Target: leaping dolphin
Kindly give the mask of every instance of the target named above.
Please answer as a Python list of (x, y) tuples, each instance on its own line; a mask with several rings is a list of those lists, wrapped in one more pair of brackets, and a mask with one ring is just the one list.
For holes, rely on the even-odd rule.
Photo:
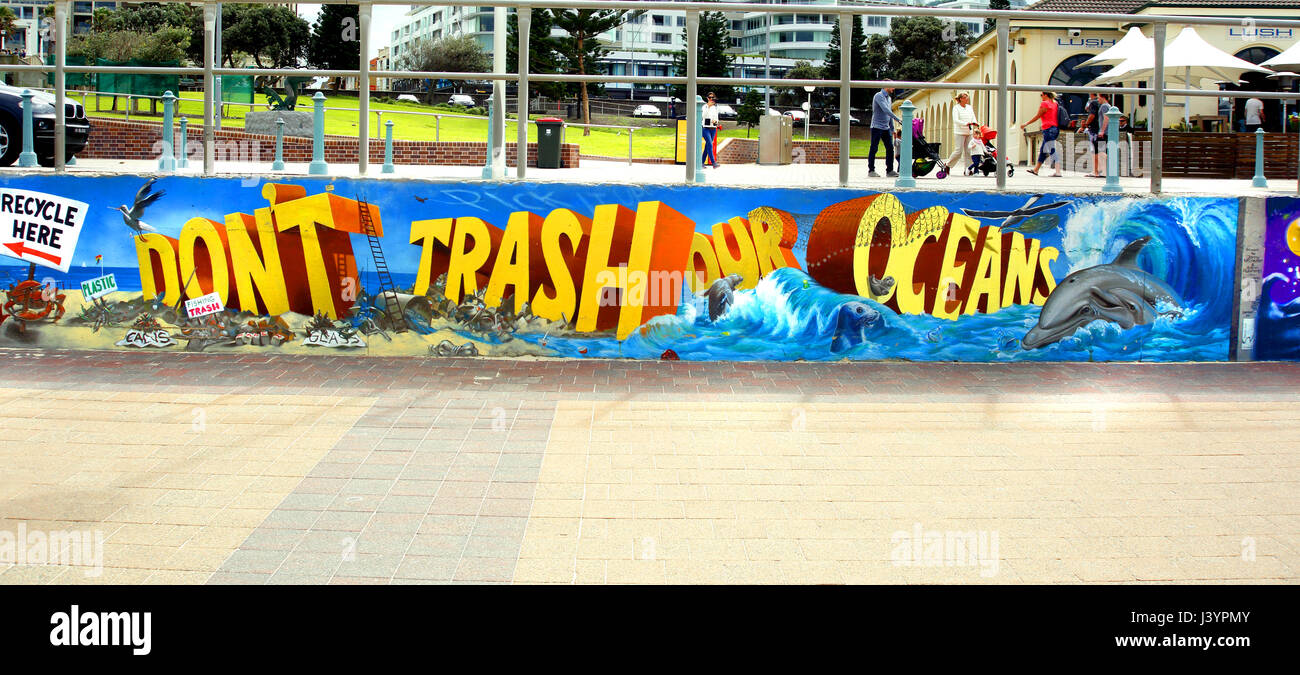
[(1039, 205), (1034, 204), (1045, 195), (1038, 194), (1033, 196), (1021, 207), (1011, 211), (981, 210), (962, 209), (963, 214), (974, 218), (997, 219), (1002, 218), (1001, 228), (1010, 228), (1027, 218), (1038, 213), (1056, 208), (1064, 205), (1068, 202), (1062, 201)]
[(1154, 304), (1162, 300), (1181, 306), (1181, 300), (1166, 283), (1138, 267), (1137, 254), (1152, 238), (1146, 235), (1130, 243), (1117, 255), (1113, 262), (1079, 270), (1067, 276), (1050, 294), (1042, 308), (1037, 325), (1028, 331), (1020, 343), (1027, 351), (1054, 343), (1071, 335), (1079, 328), (1097, 319), (1115, 323), (1124, 329), (1152, 322), (1159, 315)]

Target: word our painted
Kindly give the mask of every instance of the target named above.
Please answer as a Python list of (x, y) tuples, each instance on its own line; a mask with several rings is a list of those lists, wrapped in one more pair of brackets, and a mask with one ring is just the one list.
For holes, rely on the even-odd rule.
[(0, 190), (0, 254), (66, 272), (71, 264), (87, 209), (87, 203), (37, 191), (5, 188)]

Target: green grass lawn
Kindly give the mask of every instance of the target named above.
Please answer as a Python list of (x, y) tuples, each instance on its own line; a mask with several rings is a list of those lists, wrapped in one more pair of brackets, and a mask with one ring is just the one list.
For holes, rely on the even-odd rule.
[[(375, 111), (384, 111), (383, 120), (394, 120), (393, 135), (398, 140), (449, 141), (484, 141), (487, 133), (487, 117), (469, 118), (443, 117), (439, 124), (432, 115), (416, 115), (400, 113), (432, 113), (456, 114), (425, 105), (406, 102), (379, 103), (371, 99), (370, 135), (382, 139), (383, 130), (376, 122)], [(579, 144), (582, 154), (626, 157), (628, 152), (628, 131), (624, 129), (591, 129), (587, 136), (578, 128), (569, 128), (566, 133), (566, 142)], [(633, 156), (639, 158), (672, 158), (676, 131), (670, 126), (637, 126), (633, 140)], [(357, 112), (346, 110), (326, 110), (325, 134), (355, 136), (358, 129)], [(125, 99), (118, 99), (118, 113), (110, 112), (111, 97), (88, 95), (84, 98), (88, 116), (124, 120)], [(202, 92), (182, 92), (178, 111), (193, 121), (201, 121), (203, 114)], [(223, 127), (238, 128), (243, 127), (243, 113), (249, 107), (228, 105)], [(326, 108), (358, 108), (358, 99), (353, 96), (326, 96)], [(851, 138), (851, 156), (867, 156), (868, 140)], [(746, 128), (722, 128), (720, 137), (747, 137)], [(161, 118), (147, 116), (148, 104), (138, 102), (141, 113), (133, 113), (133, 118), (155, 120)], [(513, 140), (517, 133), (513, 120), (507, 120), (507, 138)], [(528, 132), (530, 141), (536, 141), (536, 127), (530, 124)], [(299, 98), (299, 109), (311, 109), (312, 103)], [(813, 133), (810, 140), (830, 140), (827, 136)], [(266, 96), (257, 93), (254, 101), (264, 104)], [(80, 101), (82, 96), (70, 92), (70, 98)], [(748, 133), (749, 137), (758, 138), (755, 129)], [(804, 138), (802, 133), (795, 133), (796, 140)], [(97, 103), (104, 110), (96, 111)], [(642, 119), (632, 124), (643, 124)]]

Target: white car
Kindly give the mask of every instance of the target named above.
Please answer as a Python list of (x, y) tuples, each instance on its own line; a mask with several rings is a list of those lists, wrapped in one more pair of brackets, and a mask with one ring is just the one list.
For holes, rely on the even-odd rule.
[(474, 99), (471, 96), (463, 94), (452, 94), (447, 102), (451, 105), (456, 105), (466, 107), (474, 107), (475, 105)]
[(783, 114), (779, 111), (774, 109), (768, 108), (767, 111), (767, 115), (772, 116), (780, 116)]
[(717, 106), (719, 118), (721, 120), (736, 120), (738, 115), (732, 106), (725, 104), (718, 104)]
[(647, 104), (637, 106), (637, 107), (632, 114), (635, 117), (662, 117), (662, 111), (656, 106)]
[(402, 94), (397, 97), (397, 101), (401, 102), (420, 103), (419, 99), (413, 95), (409, 94)]
[(788, 110), (781, 114), (791, 117), (794, 121), (803, 121), (806, 117), (806, 113), (801, 110)]

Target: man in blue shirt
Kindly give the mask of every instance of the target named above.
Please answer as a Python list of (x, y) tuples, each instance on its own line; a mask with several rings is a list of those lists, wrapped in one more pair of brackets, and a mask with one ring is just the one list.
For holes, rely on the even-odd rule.
[(880, 177), (875, 168), (875, 154), (878, 143), (883, 143), (885, 148), (885, 160), (886, 176), (895, 177), (899, 175), (894, 169), (893, 121), (901, 122), (900, 118), (892, 112), (891, 103), (891, 96), (896, 88), (888, 85), (873, 97), (871, 125), (871, 138), (868, 162), (870, 177)]

